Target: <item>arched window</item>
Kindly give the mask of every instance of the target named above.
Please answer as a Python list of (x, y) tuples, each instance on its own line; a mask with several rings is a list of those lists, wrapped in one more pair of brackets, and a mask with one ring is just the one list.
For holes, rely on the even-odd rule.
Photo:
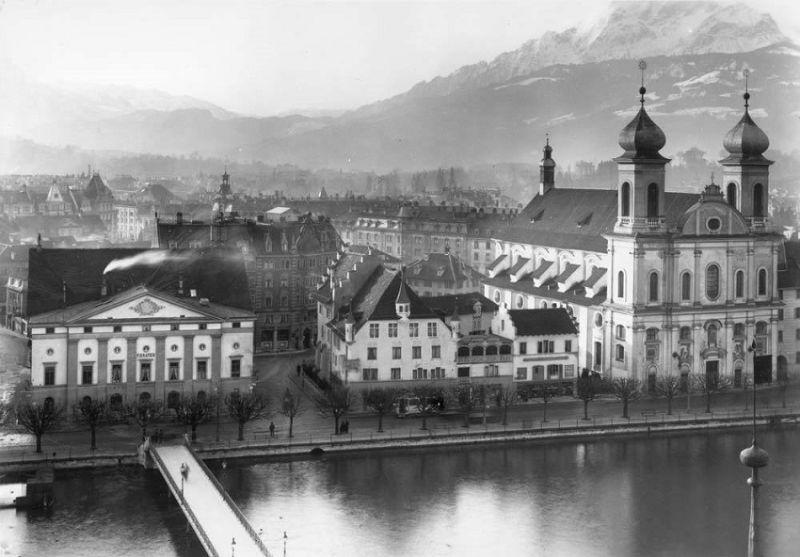
[(82, 400), (82, 404), (84, 405), (88, 405), (91, 404), (92, 400), (93, 399), (89, 396), (84, 396)]
[(488, 345), (486, 349), (485, 353), (487, 356), (492, 355), (497, 355), (498, 353), (498, 347), (495, 345)]
[(680, 328), (679, 337), (680, 341), (691, 341), (692, 334), (691, 329), (690, 327), (686, 326)]
[(735, 274), (735, 298), (744, 298), (744, 274), (742, 270), (738, 270)]
[(621, 199), (620, 200), (620, 216), (626, 217), (630, 215), (630, 185), (628, 182), (624, 182), (621, 187), (620, 192)]
[(484, 350), (482, 346), (474, 346), (471, 351), (473, 356), (480, 356), (484, 355)]
[(717, 336), (718, 330), (716, 324), (711, 323), (707, 327), (707, 338), (709, 347), (713, 347), (717, 346)]
[(51, 409), (55, 406), (55, 402), (53, 398), (54, 397), (46, 397), (44, 401), (44, 407), (50, 409)]
[(647, 192), (647, 218), (657, 218), (659, 215), (659, 195), (658, 184), (652, 183), (648, 185)]
[(759, 296), (767, 296), (767, 273), (766, 269), (761, 268), (758, 272), (758, 289), (757, 291)]
[(541, 305), (541, 309), (547, 309), (548, 306), (546, 301), (542, 301), (540, 305)]
[(764, 189), (762, 184), (756, 183), (753, 189), (753, 216), (758, 217), (764, 217)]
[(620, 340), (625, 340), (626, 336), (626, 331), (624, 326), (622, 325), (617, 325), (616, 328), (616, 338)]
[(649, 302), (657, 302), (659, 295), (659, 277), (657, 272), (651, 272), (649, 276)]
[(624, 298), (625, 294), (625, 276), (623, 271), (619, 271), (617, 279), (617, 298)]
[(148, 392), (142, 392), (139, 396), (139, 401), (142, 402), (148, 402), (150, 401), (152, 397), (150, 393)]
[(681, 276), (681, 301), (690, 301), (692, 296), (691, 295), (691, 276), (689, 272), (684, 272)]
[(737, 188), (735, 183), (732, 182), (727, 185), (727, 200), (729, 204), (733, 207), (737, 207), (736, 202)]
[(719, 295), (719, 286), (720, 270), (718, 265), (712, 264), (707, 267), (706, 272), (706, 295), (709, 300), (716, 300)]
[(470, 355), (470, 351), (468, 346), (462, 346), (458, 348), (457, 355), (460, 357), (466, 357)]
[(501, 355), (504, 355), (511, 354), (511, 345), (509, 344), (505, 344), (500, 346), (500, 350), (499, 351)]

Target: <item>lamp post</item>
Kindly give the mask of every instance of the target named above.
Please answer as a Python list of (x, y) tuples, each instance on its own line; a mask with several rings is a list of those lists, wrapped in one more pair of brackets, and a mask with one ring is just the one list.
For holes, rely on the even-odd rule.
[(216, 442), (219, 443), (220, 441), (220, 400), (221, 390), (218, 379), (217, 385), (216, 383), (214, 387), (216, 410)]
[(753, 438), (751, 446), (741, 451), (740, 456), (741, 463), (751, 469), (751, 477), (746, 480), (751, 489), (750, 516), (748, 542), (748, 557), (759, 557), (763, 555), (759, 545), (758, 504), (758, 489), (762, 484), (758, 475), (758, 469), (767, 466), (769, 459), (768, 453), (757, 445), (756, 426), (756, 398), (755, 375), (756, 344), (755, 339), (748, 350), (753, 353)]

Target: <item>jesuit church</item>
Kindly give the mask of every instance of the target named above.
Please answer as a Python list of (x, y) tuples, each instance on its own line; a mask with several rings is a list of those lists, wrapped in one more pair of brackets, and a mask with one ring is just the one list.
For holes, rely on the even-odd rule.
[(495, 257), (484, 285), (484, 295), (509, 309), (565, 307), (578, 325), (579, 365), (613, 377), (630, 376), (652, 385), (658, 375), (700, 373), (712, 376), (726, 375), (739, 385), (743, 374), (753, 374), (754, 359), (747, 349), (754, 344), (760, 365), (777, 370), (779, 313), (784, 303), (779, 299), (778, 270), (783, 238), (770, 227), (767, 215), (770, 161), (763, 156), (770, 141), (749, 115), (749, 93), (745, 93), (744, 114), (722, 141), (729, 155), (720, 162), (724, 169), (722, 185), (711, 183), (695, 193), (668, 192), (664, 172), (669, 160), (660, 154), (667, 137), (645, 110), (645, 89), (642, 85), (639, 112), (619, 134), (618, 181), (615, 189), (558, 189), (554, 183), (555, 165), (548, 139), (540, 166), (540, 191), (506, 229), (493, 238)]

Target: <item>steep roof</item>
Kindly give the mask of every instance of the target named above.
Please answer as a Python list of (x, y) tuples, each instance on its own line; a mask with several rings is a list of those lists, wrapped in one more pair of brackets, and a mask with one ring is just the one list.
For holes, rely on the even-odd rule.
[(565, 309), (561, 308), (554, 308), (550, 309), (537, 309), (509, 310), (508, 314), (514, 325), (518, 336), (563, 335), (577, 334), (577, 329), (571, 318)]
[(113, 195), (111, 191), (102, 180), (99, 174), (95, 173), (91, 178), (85, 189), (82, 192), (85, 197), (91, 200), (110, 197)]
[(445, 295), (440, 296), (426, 297), (424, 299), (425, 304), (442, 317), (452, 315), (454, 310), (460, 315), (472, 315), (475, 302), (480, 302), (482, 312), (489, 313), (496, 311), (499, 306), (479, 292), (469, 292), (469, 293)]
[[(607, 243), (603, 235), (612, 232), (617, 218), (617, 190), (566, 188), (554, 188), (543, 195), (537, 194), (512, 222), (509, 226), (497, 231), (496, 238), (508, 241), (569, 249), (581, 249), (589, 251), (602, 252), (607, 251)], [(665, 218), (669, 225), (676, 223), (682, 214), (700, 198), (697, 194), (665, 192)]]
[(31, 317), (30, 321), (32, 325), (48, 323), (58, 323), (67, 324), (72, 323), (91, 322), (94, 315), (148, 294), (176, 305), (184, 307), (212, 319), (255, 319), (255, 314), (245, 309), (232, 307), (212, 302), (203, 302), (198, 298), (178, 297), (165, 292), (139, 285), (99, 300), (94, 300), (39, 314)]
[(170, 255), (152, 266), (137, 262), (126, 269), (103, 273), (109, 263), (153, 251), (141, 249), (108, 248), (98, 249), (43, 249), (31, 248), (29, 252), (27, 314), (34, 315), (76, 304), (100, 299), (104, 278), (110, 294), (126, 290), (137, 285), (145, 285), (156, 290), (177, 293), (179, 280), (183, 279), (184, 293), (194, 289), (199, 297), (204, 297), (221, 304), (247, 309), (251, 308), (248, 280), (241, 255), (223, 250), (188, 250), (165, 252)]

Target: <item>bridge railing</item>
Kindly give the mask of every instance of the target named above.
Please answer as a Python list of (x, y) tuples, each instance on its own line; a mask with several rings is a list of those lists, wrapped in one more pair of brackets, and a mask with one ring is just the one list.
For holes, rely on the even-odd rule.
[(258, 534), (236, 504), (232, 499), (226, 490), (205, 463), (195, 452), (189, 445), (186, 445), (189, 451), (209, 478), (210, 480), (225, 500), (235, 515), (237, 519), (243, 526), (265, 556), (271, 557), (270, 553)]
[[(165, 480), (169, 485), (172, 491), (182, 504), (181, 506), (189, 516), (189, 518), (202, 540), (202, 544), (210, 554), (210, 557), (220, 557), (216, 549), (208, 537), (197, 518), (194, 514), (190, 506), (183, 497), (183, 494), (173, 479), (166, 466), (157, 451), (151, 448), (150, 452)], [(196, 459), (201, 462), (200, 459)]]

